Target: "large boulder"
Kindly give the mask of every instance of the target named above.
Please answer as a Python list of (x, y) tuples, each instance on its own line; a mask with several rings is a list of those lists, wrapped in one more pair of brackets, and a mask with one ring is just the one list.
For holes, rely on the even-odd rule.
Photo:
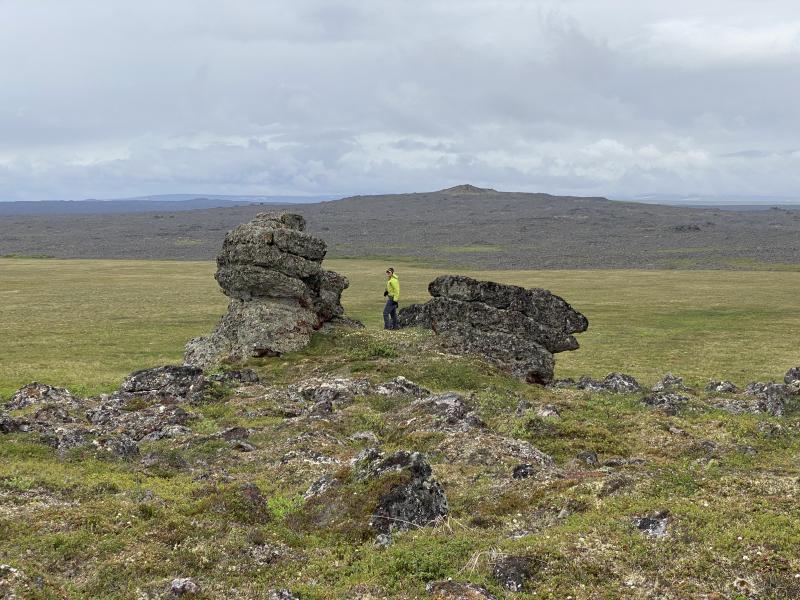
[(401, 326), (420, 326), (432, 329), (441, 336), (444, 342), (456, 350), (480, 355), (529, 382), (547, 384), (553, 380), (554, 353), (578, 349), (579, 345), (573, 334), (587, 330), (589, 321), (561, 298), (544, 289), (533, 288), (529, 289), (487, 281), (480, 281), (464, 276), (447, 275), (439, 277), (430, 283), (428, 289), (433, 299), (424, 304), (411, 305), (400, 311), (399, 320)]
[(261, 213), (252, 220), (235, 228), (227, 234), (217, 261), (218, 268), (215, 277), (223, 291), (231, 300), (227, 312), (209, 336), (193, 339), (186, 345), (185, 364), (205, 368), (223, 360), (240, 362), (251, 357), (272, 356), (301, 349), (309, 343), (312, 333), (325, 323), (342, 317), (341, 293), (350, 285), (345, 277), (322, 268), (321, 264), (326, 252), (325, 242), (305, 232), (305, 222), (302, 216), (288, 213)]

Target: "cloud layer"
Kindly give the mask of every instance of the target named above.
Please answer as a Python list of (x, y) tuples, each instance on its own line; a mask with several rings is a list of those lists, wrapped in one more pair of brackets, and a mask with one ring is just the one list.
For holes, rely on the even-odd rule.
[(624, 196), (653, 193), (798, 196), (800, 183), (800, 17), (792, 0), (723, 0), (632, 3), (625, 0), (431, 0), (425, 1), (213, 0), (108, 0), (0, 0), (0, 200), (123, 196), (179, 192), (266, 194), (362, 193), (430, 190), (464, 182), (504, 189)]

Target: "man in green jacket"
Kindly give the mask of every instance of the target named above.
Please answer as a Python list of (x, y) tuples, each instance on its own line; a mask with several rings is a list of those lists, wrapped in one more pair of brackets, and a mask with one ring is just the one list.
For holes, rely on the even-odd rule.
[(384, 325), (384, 329), (399, 329), (397, 315), (397, 311), (400, 294), (400, 288), (399, 281), (394, 271), (391, 267), (386, 270), (387, 280), (386, 289), (383, 296), (388, 298), (383, 311)]

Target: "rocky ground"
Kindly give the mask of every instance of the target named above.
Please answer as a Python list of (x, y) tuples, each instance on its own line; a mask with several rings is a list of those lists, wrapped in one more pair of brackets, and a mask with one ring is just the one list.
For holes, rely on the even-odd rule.
[(341, 330), (318, 336), (305, 351), (251, 361), (252, 370), (204, 372), (192, 367), (161, 368), (132, 374), (113, 395), (79, 398), (65, 390), (34, 383), (18, 391), (0, 411), (0, 597), (7, 598), (505, 598), (790, 598), (800, 596), (800, 512), (799, 369), (790, 370), (783, 382), (714, 382), (692, 387), (673, 375), (645, 383), (616, 372), (601, 380), (556, 381), (550, 386), (529, 385), (483, 362), (446, 353), (428, 332), (413, 329), (398, 331)]
[[(779, 208), (744, 212), (664, 206), (612, 201), (602, 198), (557, 197), (544, 194), (511, 193), (460, 186), (453, 189), (430, 193), (354, 197), (336, 201), (291, 206), (310, 222), (309, 232), (327, 242), (330, 257), (405, 258), (440, 265), (500, 269), (578, 268), (644, 268), (785, 269), (800, 264), (800, 210)], [(0, 255), (51, 256), (62, 258), (214, 259), (227, 231), (267, 209), (262, 205), (190, 211), (105, 215), (0, 216)]]

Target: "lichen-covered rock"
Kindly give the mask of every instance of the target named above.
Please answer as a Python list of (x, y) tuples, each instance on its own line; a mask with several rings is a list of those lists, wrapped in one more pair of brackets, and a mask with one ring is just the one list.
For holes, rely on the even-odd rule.
[(738, 393), (739, 389), (734, 383), (726, 380), (721, 381), (710, 381), (707, 385), (705, 389), (706, 391), (720, 393)]
[(175, 596), (194, 596), (200, 593), (200, 588), (191, 578), (176, 578), (171, 582), (170, 589), (171, 593)]
[(378, 499), (377, 506), (373, 512), (370, 524), (376, 532), (385, 534), (395, 531), (404, 531), (412, 527), (428, 525), (448, 514), (448, 503), (441, 485), (432, 478), (432, 470), (422, 454), (416, 452), (398, 451), (387, 456), (376, 449), (370, 449), (362, 453), (355, 466), (357, 477), (363, 480), (368, 480), (383, 477), (388, 473), (397, 473), (402, 475), (404, 480), (391, 488)]
[(657, 384), (653, 386), (652, 391), (657, 392), (682, 390), (687, 390), (682, 377), (676, 376), (671, 373), (667, 373)]
[(758, 401), (753, 405), (752, 404), (747, 412), (761, 412), (770, 414), (774, 416), (782, 416), (784, 411), (786, 402), (790, 399), (795, 392), (794, 388), (787, 384), (781, 384), (770, 382), (753, 382), (748, 384), (744, 392), (745, 395), (755, 397)]
[(126, 398), (140, 398), (160, 402), (176, 402), (194, 400), (199, 400), (202, 396), (206, 383), (202, 370), (196, 367), (186, 366), (167, 365), (134, 372), (127, 377), (119, 389), (120, 395)]
[(251, 357), (272, 356), (302, 349), (309, 343), (311, 334), (326, 323), (343, 316), (341, 293), (350, 285), (344, 276), (322, 269), (321, 264), (326, 252), (325, 242), (305, 232), (305, 222), (302, 216), (286, 213), (262, 213), (228, 233), (218, 256), (216, 278), (224, 293), (231, 299), (228, 310), (214, 331), (207, 337), (193, 339), (186, 345), (185, 362), (189, 365), (207, 367), (223, 360), (239, 362)]
[(784, 377), (784, 382), (788, 385), (790, 385), (796, 388), (800, 388), (800, 366), (796, 366), (788, 370)]
[(659, 538), (663, 537), (667, 535), (667, 530), (670, 520), (670, 513), (666, 510), (661, 510), (642, 517), (635, 517), (632, 521), (634, 526), (639, 530), (643, 532), (650, 537)]
[(548, 384), (553, 380), (554, 353), (578, 349), (578, 342), (572, 334), (584, 331), (588, 328), (588, 320), (561, 298), (546, 290), (534, 288), (530, 289), (447, 274), (436, 279), (427, 286), (433, 298), (423, 305), (412, 305), (400, 311), (399, 320), (401, 326), (421, 326), (434, 330), (446, 345), (458, 351), (480, 355), (530, 383)]
[(670, 391), (663, 391), (659, 392), (655, 392), (644, 397), (642, 401), (647, 405), (655, 409), (661, 410), (667, 414), (671, 415), (675, 415), (685, 403), (689, 401), (689, 397)]
[(534, 562), (530, 558), (523, 556), (505, 556), (500, 558), (495, 562), (493, 570), (493, 576), (500, 586), (506, 590), (512, 592), (520, 592), (524, 591), (528, 581), (532, 578), (534, 569)]
[(80, 400), (73, 395), (66, 388), (60, 388), (36, 382), (33, 382), (24, 386), (14, 393), (11, 398), (5, 405), (6, 410), (18, 410), (34, 404), (52, 403), (67, 407), (72, 407), (80, 405)]
[(588, 377), (582, 377), (577, 384), (578, 389), (589, 391), (606, 391), (616, 393), (632, 393), (641, 391), (642, 388), (635, 378), (627, 374), (614, 372), (607, 375), (604, 379), (599, 381)]

